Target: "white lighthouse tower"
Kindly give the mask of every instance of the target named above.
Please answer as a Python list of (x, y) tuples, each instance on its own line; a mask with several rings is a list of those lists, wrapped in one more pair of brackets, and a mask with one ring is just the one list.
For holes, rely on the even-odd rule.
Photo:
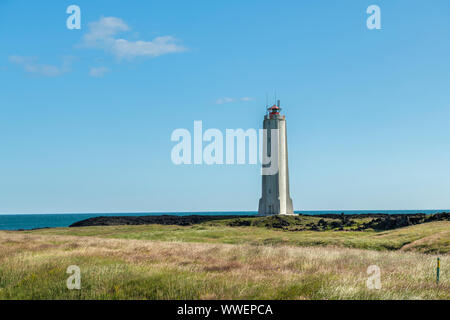
[(267, 139), (264, 141), (262, 151), (271, 161), (267, 164), (263, 164), (262, 177), (262, 196), (259, 202), (258, 215), (294, 215), (292, 200), (290, 197), (289, 185), (288, 156), (286, 128), (286, 120), (284, 115), (280, 115), (280, 102), (278, 99), (277, 104), (267, 109), (268, 111), (264, 118), (263, 127), (267, 133)]

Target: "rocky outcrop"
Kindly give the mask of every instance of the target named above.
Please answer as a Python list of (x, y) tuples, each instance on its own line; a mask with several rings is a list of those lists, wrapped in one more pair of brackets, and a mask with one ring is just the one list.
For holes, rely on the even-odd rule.
[[(389, 230), (413, 225), (435, 221), (450, 221), (450, 213), (443, 212), (443, 213), (428, 215), (422, 213), (414, 214), (352, 214), (348, 215), (340, 214), (332, 214), (314, 215), (315, 220), (311, 221), (311, 216), (306, 215), (288, 216), (277, 215), (273, 216), (259, 217), (254, 215), (250, 216), (214, 215), (195, 215), (183, 216), (171, 215), (149, 216), (124, 216), (108, 217), (104, 216), (87, 219), (74, 223), (69, 227), (100, 226), (125, 225), (141, 225), (154, 224), (187, 226), (210, 221), (227, 220), (224, 225), (235, 227), (242, 226), (254, 226), (293, 231), (302, 231), (306, 230), (317, 231), (333, 230), (338, 231), (346, 230), (351, 231), (362, 231), (370, 229), (378, 231)], [(366, 218), (371, 218), (368, 222)]]
[(209, 221), (239, 218), (243, 218), (247, 216), (218, 215), (191, 215), (187, 216), (165, 215), (161, 215), (159, 216), (103, 216), (91, 218), (74, 223), (70, 227), (100, 226), (125, 225), (145, 225), (150, 224), (173, 225), (177, 225), (184, 226), (196, 224)]
[(450, 213), (443, 212), (431, 215), (422, 214), (408, 215), (388, 215), (384, 217), (374, 219), (367, 223), (363, 224), (363, 228), (366, 229), (371, 228), (375, 230), (389, 230), (409, 226), (428, 222), (437, 221), (450, 221)]

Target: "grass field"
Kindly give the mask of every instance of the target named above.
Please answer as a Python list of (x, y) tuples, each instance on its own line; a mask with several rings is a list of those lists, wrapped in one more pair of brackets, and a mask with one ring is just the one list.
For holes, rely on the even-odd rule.
[[(450, 222), (442, 221), (423, 224), (384, 232), (312, 231), (291, 232), (255, 227), (234, 227), (206, 224), (185, 227), (152, 225), (41, 229), (32, 231), (0, 231), (0, 299), (450, 299), (450, 282), (448, 278), (450, 259)], [(80, 266), (82, 275), (82, 290), (68, 290), (66, 286), (66, 268), (71, 265)], [(380, 266), (382, 289), (370, 290), (366, 288), (367, 268), (370, 264)], [(437, 255), (441, 256), (441, 282), (438, 287), (435, 282)]]
[(450, 252), (450, 221), (440, 221), (439, 222), (427, 223), (404, 228), (381, 232), (369, 231), (298, 231), (284, 231), (259, 227), (230, 227), (217, 222), (211, 223), (209, 222), (191, 226), (166, 226), (156, 225), (92, 227), (70, 228), (56, 228), (27, 231), (22, 232), (26, 234), (57, 235), (92, 236), (106, 238), (188, 242), (239, 244), (264, 245), (320, 246), (334, 246), (378, 250), (412, 250), (427, 253), (445, 254)]

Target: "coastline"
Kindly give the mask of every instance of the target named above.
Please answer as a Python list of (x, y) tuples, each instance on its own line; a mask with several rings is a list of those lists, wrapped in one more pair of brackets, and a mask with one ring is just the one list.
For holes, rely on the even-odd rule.
[(378, 231), (389, 230), (430, 222), (439, 221), (450, 221), (450, 213), (443, 212), (429, 215), (424, 213), (410, 214), (351, 214), (347, 215), (343, 214), (331, 214), (309, 215), (298, 214), (294, 215), (276, 215), (263, 217), (254, 215), (240, 216), (235, 216), (211, 215), (205, 216), (199, 215), (179, 216), (171, 215), (149, 216), (121, 216), (107, 217), (103, 216), (86, 219), (72, 224), (68, 227), (114, 226), (121, 225), (149, 225), (153, 224), (164, 225), (191, 226), (197, 224), (210, 222), (228, 226), (255, 226), (296, 231), (303, 231), (307, 230), (316, 231), (334, 230), (339, 231), (349, 230), (354, 231), (362, 231), (370, 229)]
[[(153, 223), (181, 225), (189, 225), (198, 221), (199, 223), (224, 219), (252, 217), (256, 217), (257, 212), (249, 211), (207, 211), (205, 212), (146, 212), (104, 213), (58, 213), (36, 214), (0, 214), (0, 230), (8, 230), (12, 231), (25, 230), (33, 230), (51, 228), (64, 228), (86, 220), (95, 221), (90, 218), (95, 218), (106, 221), (104, 225), (115, 224), (142, 224)], [(450, 212), (449, 208), (440, 210), (367, 210), (303, 211), (296, 211), (294, 217), (315, 217), (327, 219), (340, 219), (344, 213), (344, 216), (351, 219), (358, 218), (366, 218), (370, 219), (392, 217), (414, 217), (416, 215), (421, 215), (430, 216), (437, 213)], [(196, 215), (199, 218), (191, 218)], [(122, 221), (122, 223), (117, 223), (117, 221)]]

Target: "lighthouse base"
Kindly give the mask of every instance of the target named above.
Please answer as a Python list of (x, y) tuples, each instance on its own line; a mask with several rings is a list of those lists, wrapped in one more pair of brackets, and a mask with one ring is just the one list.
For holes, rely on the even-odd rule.
[(271, 201), (269, 202), (265, 200), (267, 199), (261, 198), (259, 201), (258, 216), (282, 215), (295, 215), (293, 208), (292, 199), (289, 198), (284, 201), (279, 200), (275, 201)]

